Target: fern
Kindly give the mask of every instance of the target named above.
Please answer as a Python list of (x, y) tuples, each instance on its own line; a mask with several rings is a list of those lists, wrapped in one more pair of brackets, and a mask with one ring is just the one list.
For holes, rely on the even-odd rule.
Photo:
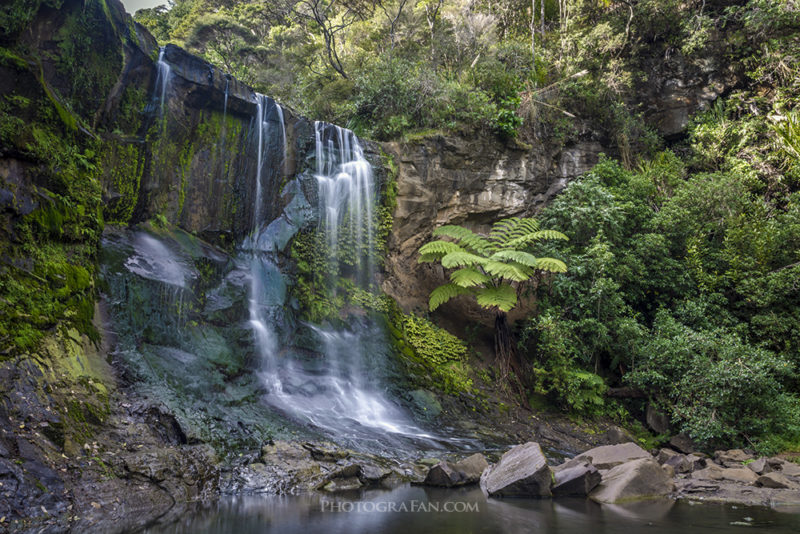
[(524, 250), (537, 241), (548, 239), (568, 239), (562, 232), (551, 230), (541, 230), (536, 219), (514, 217), (497, 221), (492, 227), (488, 236), (479, 235), (466, 228), (453, 225), (442, 226), (433, 232), (434, 236), (451, 238), (454, 242), (443, 240), (435, 240), (421, 247), (419, 262), (440, 262), (445, 269), (455, 269), (450, 275), (450, 282), (437, 288), (430, 293), (429, 307), (432, 311), (456, 296), (468, 294), (475, 296), (480, 307), (495, 309), (499, 313), (509, 312), (517, 303), (517, 289), (535, 277), (538, 271), (544, 271), (557, 273), (566, 272), (566, 266), (562, 261), (552, 258), (539, 258)]
[(545, 271), (557, 273), (563, 273), (567, 272), (567, 267), (565, 263), (559, 260), (552, 258), (548, 258), (538, 258), (536, 268)]
[(431, 312), (436, 310), (439, 306), (460, 295), (471, 294), (470, 290), (451, 283), (449, 283), (438, 287), (431, 292), (429, 299), (429, 309)]
[(489, 260), (483, 266), (485, 271), (497, 278), (509, 280), (517, 282), (523, 282), (529, 280), (533, 274), (532, 270), (521, 264), (507, 263)]
[(491, 282), (491, 277), (473, 267), (467, 267), (454, 271), (450, 276), (451, 282), (461, 287), (465, 288), (483, 285)]
[(477, 302), (481, 307), (488, 308), (497, 308), (503, 312), (507, 312), (514, 308), (517, 302), (517, 292), (513, 287), (507, 284), (502, 284), (497, 287), (490, 287), (482, 288), (476, 291), (476, 298)]
[(517, 250), (500, 250), (492, 255), (489, 259), (495, 261), (511, 261), (530, 267), (537, 267), (537, 258), (529, 253)]
[(462, 247), (455, 243), (447, 241), (438, 240), (426, 244), (421, 247), (419, 251), (420, 253), (419, 263), (424, 263), (436, 261), (440, 261), (443, 257), (452, 252), (463, 251)]
[(442, 266), (446, 268), (454, 268), (463, 267), (486, 263), (488, 260), (484, 257), (461, 250), (449, 253), (442, 258), (441, 261)]
[(464, 247), (477, 254), (485, 254), (490, 245), (484, 237), (474, 233), (470, 230), (461, 226), (447, 225), (434, 230), (433, 235), (437, 237), (442, 236), (446, 236), (456, 240)]
[(515, 249), (523, 248), (541, 240), (555, 239), (568, 240), (568, 237), (562, 233), (554, 230), (540, 230), (519, 236), (507, 242), (504, 248)]

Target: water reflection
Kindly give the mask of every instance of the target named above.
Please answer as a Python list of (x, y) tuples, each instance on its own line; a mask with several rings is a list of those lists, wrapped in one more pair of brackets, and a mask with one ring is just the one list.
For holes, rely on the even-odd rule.
[(453, 490), (404, 486), (391, 491), (369, 491), (345, 495), (249, 496), (232, 497), (198, 509), (177, 523), (149, 528), (146, 534), (177, 534), (194, 533), (217, 534), (263, 534), (267, 533), (296, 534), (324, 533), (329, 534), (357, 534), (361, 533), (402, 534), (431, 532), (438, 534), (503, 533), (507, 532), (629, 534), (644, 532), (656, 534), (694, 534), (714, 532), (734, 532), (744, 528), (746, 532), (794, 533), (800, 531), (800, 515), (779, 513), (771, 509), (714, 504), (697, 504), (660, 500), (622, 505), (599, 505), (584, 499), (535, 500), (529, 499), (488, 499), (476, 488)]

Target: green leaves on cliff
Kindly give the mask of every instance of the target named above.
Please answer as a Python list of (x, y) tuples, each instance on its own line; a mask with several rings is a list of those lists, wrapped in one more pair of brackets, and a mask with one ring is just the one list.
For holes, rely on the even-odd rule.
[(517, 305), (517, 292), (521, 285), (546, 272), (566, 272), (566, 266), (562, 261), (552, 258), (538, 258), (528, 252), (518, 249), (545, 239), (567, 239), (561, 232), (550, 230), (540, 230), (537, 222), (530, 218), (510, 218), (496, 222), (487, 236), (481, 235), (461, 226), (449, 225), (438, 228), (433, 232), (434, 236), (445, 237), (452, 240), (435, 240), (420, 247), (420, 263), (439, 262), (446, 269), (457, 269), (450, 274), (450, 282), (435, 289), (430, 296), (428, 308), (432, 311), (453, 298), (462, 295), (473, 295), (481, 307), (507, 312)]

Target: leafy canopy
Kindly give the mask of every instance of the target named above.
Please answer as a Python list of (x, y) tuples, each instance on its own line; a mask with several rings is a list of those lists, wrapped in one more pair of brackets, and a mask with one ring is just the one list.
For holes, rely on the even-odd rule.
[(566, 235), (554, 230), (540, 229), (536, 219), (513, 217), (496, 222), (487, 236), (477, 234), (462, 226), (446, 225), (433, 231), (433, 236), (446, 238), (429, 242), (420, 248), (420, 263), (440, 262), (445, 269), (454, 269), (450, 275), (450, 281), (431, 292), (428, 308), (433, 311), (451, 299), (461, 295), (473, 295), (481, 307), (507, 312), (516, 307), (519, 287), (543, 272), (562, 273), (567, 271), (566, 265), (558, 259), (534, 256), (528, 249), (541, 240), (558, 239), (567, 240)]

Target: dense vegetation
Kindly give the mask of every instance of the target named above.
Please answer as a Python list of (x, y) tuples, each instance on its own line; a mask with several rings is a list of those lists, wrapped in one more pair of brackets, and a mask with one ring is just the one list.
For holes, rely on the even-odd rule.
[[(171, 9), (142, 10), (136, 16), (160, 41), (181, 44), (306, 114), (346, 125), (363, 135), (386, 139), (444, 131), (465, 134), (477, 131), (524, 143), (562, 143), (588, 130), (610, 147), (608, 156), (590, 173), (572, 184), (541, 215), (542, 227), (562, 230), (570, 239), (545, 251), (569, 264), (569, 272), (538, 289), (537, 312), (520, 325), (521, 349), (532, 369), (530, 393), (581, 413), (620, 413), (620, 404), (605, 397), (607, 388), (643, 395), (669, 416), (674, 428), (709, 446), (741, 444), (767, 450), (800, 446), (800, 385), (797, 374), (800, 357), (800, 125), (795, 109), (800, 95), (800, 14), (796, 3), (786, 0), (715, 1), (639, 0), (484, 1), (480, 0), (283, 0), (176, 0)], [(679, 53), (689, 62), (709, 56), (719, 57), (739, 79), (738, 87), (692, 119), (686, 136), (664, 140), (642, 119), (639, 97), (655, 63)]]

